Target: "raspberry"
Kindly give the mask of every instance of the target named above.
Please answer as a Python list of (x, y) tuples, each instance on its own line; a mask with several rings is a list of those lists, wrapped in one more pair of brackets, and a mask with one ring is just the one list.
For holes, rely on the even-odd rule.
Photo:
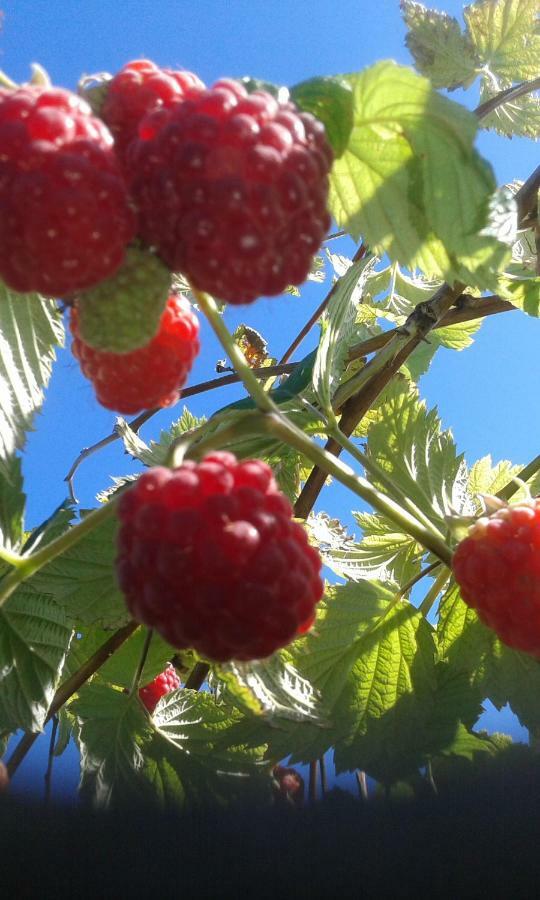
[(147, 250), (135, 248), (129, 248), (123, 265), (118, 272), (95, 287), (80, 294), (77, 300), (79, 335), (84, 342), (94, 348), (115, 353), (126, 353), (145, 345), (155, 336), (158, 330), (161, 316), (165, 308), (170, 291), (172, 277), (169, 271), (154, 254)]
[(122, 263), (126, 246), (135, 233), (135, 218), (128, 202), (127, 190), (114, 153), (112, 137), (103, 122), (93, 116), (87, 103), (70, 92), (54, 88), (29, 87), (12, 90), (0, 89), (0, 274), (8, 286), (18, 292), (36, 291), (47, 295), (63, 297), (92, 286), (115, 272)]
[(299, 774), (295, 768), (276, 765), (272, 773), (278, 787), (279, 793), (283, 798), (290, 802), (301, 805), (304, 799), (305, 786), (303, 778)]
[(458, 545), (453, 558), (453, 570), (464, 601), (477, 612), (482, 622), (495, 631), (504, 644), (540, 657), (540, 499), (506, 507), (478, 520), (471, 528), (468, 536)]
[(129, 146), (128, 175), (139, 210), (140, 236), (159, 253), (171, 270), (183, 272), (196, 287), (233, 304), (252, 302), (257, 296), (281, 294), (290, 284), (300, 284), (307, 276), (313, 259), (331, 222), (327, 212), (328, 174), (334, 156), (325, 136), (324, 126), (310, 114), (298, 112), (292, 103), (280, 103), (264, 91), (256, 91), (248, 96), (242, 84), (225, 79), (170, 109), (147, 115), (139, 126), (139, 137)]
[(320, 554), (309, 543), (304, 529), (292, 519), (292, 508), (286, 497), (278, 491), (270, 467), (258, 460), (238, 462), (232, 453), (213, 452), (199, 464), (189, 461), (174, 470), (155, 466), (120, 496), (118, 512), (121, 523), (118, 536), (117, 577), (132, 617), (158, 631), (167, 642), (180, 649), (192, 648), (213, 661), (263, 659), (310, 629), (315, 617), (315, 606), (323, 594)]
[(83, 374), (93, 382), (98, 401), (106, 408), (125, 414), (131, 414), (144, 409), (169, 406), (179, 399), (181, 389), (187, 378), (193, 362), (199, 351), (199, 323), (187, 300), (172, 294), (161, 317), (158, 334), (144, 347), (125, 354), (115, 354), (91, 348), (80, 338), (77, 307), (72, 308), (70, 326), (74, 339), (71, 350), (79, 361)]
[(161, 697), (179, 688), (181, 683), (178, 674), (173, 666), (169, 665), (166, 669), (151, 682), (139, 690), (139, 696), (148, 711), (152, 714), (157, 704)]
[(135, 60), (125, 65), (107, 85), (107, 92), (100, 113), (113, 135), (115, 142), (115, 149), (121, 161), (125, 160), (127, 148), (132, 139), (136, 137), (139, 123), (146, 114), (157, 109), (168, 108), (174, 104), (204, 89), (203, 83), (191, 72), (162, 69), (149, 60)]

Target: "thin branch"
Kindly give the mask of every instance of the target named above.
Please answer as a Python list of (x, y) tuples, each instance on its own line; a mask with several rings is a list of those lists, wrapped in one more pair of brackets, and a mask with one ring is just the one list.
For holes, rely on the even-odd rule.
[(321, 794), (324, 799), (328, 791), (327, 777), (326, 766), (326, 761), (324, 755), (319, 758), (320, 776), (321, 790)]
[[(139, 627), (138, 622), (132, 621), (112, 635), (82, 666), (59, 687), (55, 694), (44, 722), (44, 726), (59, 710), (119, 648)], [(11, 779), (26, 755), (40, 735), (40, 732), (26, 732), (20, 740), (7, 764), (7, 769)]]
[(317, 796), (317, 760), (316, 760), (309, 763), (309, 771), (308, 794), (308, 798), (310, 803), (316, 802)]
[(52, 776), (54, 761), (54, 751), (59, 721), (57, 716), (54, 715), (49, 745), (47, 770), (44, 777), (45, 787), (44, 801), (45, 805), (49, 805), (51, 797), (52, 785)]
[(496, 109), (506, 103), (516, 100), (522, 96), (533, 92), (540, 89), (540, 77), (530, 81), (526, 81), (502, 91), (478, 106), (474, 111), (477, 117), (481, 120), (487, 116)]
[[(321, 303), (303, 327), (285, 352), (280, 361), (280, 365), (288, 362), (290, 358), (319, 319), (328, 305), (339, 284), (339, 279), (334, 284)], [(366, 255), (368, 247), (362, 242), (353, 258), (353, 263), (362, 259)]]
[(360, 796), (363, 801), (367, 802), (369, 798), (367, 783), (367, 779), (365, 771), (361, 770), (356, 770), (356, 777), (358, 785)]
[(145, 638), (142, 650), (129, 692), (130, 695), (134, 695), (138, 689), (145, 664), (154, 632), (153, 628), (148, 628)]
[(211, 667), (207, 663), (197, 662), (187, 679), (185, 683), (185, 688), (197, 691), (199, 690), (206, 680)]

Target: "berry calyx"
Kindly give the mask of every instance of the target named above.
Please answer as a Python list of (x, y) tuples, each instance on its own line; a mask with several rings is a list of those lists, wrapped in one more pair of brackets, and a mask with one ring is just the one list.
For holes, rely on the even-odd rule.
[(157, 335), (146, 345), (129, 353), (117, 354), (94, 349), (84, 342), (80, 336), (76, 306), (71, 309), (70, 326), (73, 337), (72, 352), (79, 361), (82, 373), (92, 381), (98, 401), (106, 408), (125, 414), (130, 414), (156, 407), (165, 407), (176, 403), (200, 348), (198, 337), (199, 323), (188, 301), (174, 294), (169, 296), (166, 307), (161, 317)]
[(180, 679), (174, 667), (170, 665), (150, 683), (143, 687), (139, 691), (139, 697), (149, 712), (153, 713), (158, 702), (163, 696), (179, 688), (181, 684)]
[(91, 347), (113, 353), (127, 353), (148, 344), (156, 334), (170, 293), (172, 277), (170, 272), (156, 256), (148, 250), (132, 247), (127, 250), (125, 261), (115, 275), (89, 290), (80, 294), (77, 299), (79, 337)]
[(321, 123), (308, 113), (300, 113), (292, 103), (282, 103), (261, 90), (248, 95), (242, 84), (226, 79), (168, 109), (149, 114), (139, 124), (138, 138), (129, 146), (127, 167), (133, 195), (139, 209), (139, 234), (144, 241), (154, 247), (171, 270), (183, 272), (197, 288), (233, 304), (248, 303), (261, 295), (275, 295), (304, 281), (331, 221), (327, 211), (328, 175), (334, 157)]
[(495, 631), (504, 644), (540, 658), (540, 499), (505, 507), (488, 516), (480, 518), (471, 528), (467, 537), (458, 546), (453, 557), (452, 568), (464, 602), (475, 609), (482, 622)]
[(18, 292), (39, 292), (50, 296), (65, 297), (92, 286), (113, 274), (123, 262), (126, 246), (135, 234), (135, 220), (128, 197), (127, 189), (114, 153), (112, 136), (102, 121), (92, 115), (89, 105), (80, 97), (60, 89), (28, 86), (14, 90), (0, 89), (0, 275), (8, 286)]
[(315, 619), (315, 607), (324, 590), (320, 577), (321, 561), (317, 550), (309, 545), (305, 530), (292, 517), (292, 508), (286, 497), (278, 490), (269, 466), (259, 460), (237, 461), (232, 453), (213, 452), (197, 464), (190, 460), (172, 471), (158, 466), (143, 474), (119, 499), (118, 510), (120, 521), (116, 573), (132, 617), (156, 630), (173, 646), (181, 649), (192, 648), (212, 661), (263, 659), (310, 629)]
[(124, 162), (128, 145), (137, 135), (139, 124), (146, 114), (159, 109), (165, 109), (204, 89), (204, 85), (196, 75), (187, 71), (177, 71), (161, 68), (149, 60), (142, 59), (129, 62), (117, 73), (107, 85), (105, 98), (101, 107), (100, 115), (107, 124), (114, 138), (116, 151), (121, 161)]

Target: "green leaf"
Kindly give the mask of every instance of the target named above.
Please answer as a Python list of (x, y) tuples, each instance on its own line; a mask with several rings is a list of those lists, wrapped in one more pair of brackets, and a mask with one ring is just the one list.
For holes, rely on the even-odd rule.
[(41, 407), (43, 400), (43, 391), (49, 380), (57, 346), (63, 344), (63, 327), (60, 314), (54, 301), (44, 299), (36, 294), (16, 294), (0, 283), (0, 470), (9, 479), (9, 459), (17, 449), (24, 445), (26, 432), (31, 428), (35, 414)]
[(337, 283), (322, 321), (322, 334), (313, 369), (313, 385), (324, 411), (328, 414), (332, 413), (332, 396), (346, 365), (350, 347), (356, 334), (355, 326), (358, 306), (361, 301), (367, 280), (367, 276), (375, 261), (371, 258), (365, 258), (351, 265)]
[(538, 26), (538, 0), (481, 0), (464, 8), (464, 16), (468, 29), (468, 34), (481, 63), (502, 78), (506, 78), (509, 82), (535, 79), (540, 73), (540, 38)]
[(263, 91), (286, 103), (289, 95), (289, 92), (287, 88), (275, 84), (275, 83), (249, 76), (245, 76), (239, 79), (239, 80), (250, 94), (256, 91)]
[(138, 434), (133, 431), (123, 417), (117, 417), (115, 428), (123, 441), (127, 453), (147, 466), (163, 465), (166, 461), (172, 443), (179, 437), (201, 426), (207, 421), (205, 417), (197, 418), (190, 412), (188, 408), (184, 407), (182, 414), (178, 420), (172, 424), (168, 430), (162, 430), (158, 441), (152, 440), (148, 446)]
[(509, 461), (502, 461), (493, 466), (491, 455), (487, 455), (474, 463), (469, 473), (467, 489), (471, 497), (475, 499), (480, 494), (495, 494), (503, 488), (519, 473), (520, 467), (514, 465)]
[[(486, 129), (492, 129), (508, 137), (519, 136), (537, 139), (540, 135), (540, 101), (537, 94), (530, 93), (513, 100), (509, 101), (499, 106), (486, 116), (482, 117), (481, 126)], [(485, 76), (481, 79), (480, 102), (484, 103), (512, 85), (505, 80), (497, 79), (492, 74), (489, 78)]]
[(381, 409), (381, 419), (372, 425), (368, 437), (368, 454), (404, 493), (444, 532), (446, 525), (445, 516), (457, 512), (467, 514), (472, 508), (466, 489), (467, 469), (462, 455), (457, 455), (455, 444), (450, 431), (443, 431), (436, 409), (427, 411), (425, 401), (420, 401), (417, 391), (409, 386), (397, 381), (388, 393), (386, 402)]
[(402, 0), (401, 9), (405, 23), (409, 29), (405, 41), (414, 58), (418, 71), (429, 78), (435, 88), (445, 88), (452, 90), (461, 86), (467, 86), (475, 78), (477, 65), (473, 48), (467, 36), (463, 34), (457, 20), (446, 13), (435, 9), (428, 8), (413, 0)]
[(23, 524), (25, 508), (25, 496), (23, 492), (23, 481), (21, 467), (21, 460), (17, 457), (11, 457), (0, 470), (0, 547), (10, 550), (16, 550), (20, 548), (23, 535)]
[(511, 301), (514, 305), (522, 310), (529, 315), (536, 317), (540, 317), (540, 277), (531, 272), (526, 271), (523, 267), (521, 276), (501, 277), (499, 284), (499, 292), (502, 297)]
[(491, 168), (474, 150), (473, 143), (478, 127), (476, 117), (459, 105), (437, 94), (427, 80), (392, 62), (382, 62), (349, 79), (353, 87), (355, 103), (354, 126), (346, 153), (334, 164), (331, 176), (330, 206), (336, 221), (355, 237), (362, 235), (375, 253), (387, 255), (410, 268), (420, 267), (428, 277), (435, 276), (453, 281), (457, 277), (472, 284), (493, 277), (509, 256), (509, 248), (495, 236), (482, 232), (489, 220), (489, 202), (496, 185)]
[(90, 683), (81, 688), (77, 699), (69, 706), (78, 718), (78, 741), (81, 753), (81, 792), (84, 798), (101, 807), (116, 806), (139, 792), (143, 793), (144, 781), (140, 776), (145, 762), (144, 748), (151, 736), (150, 723), (137, 696), (131, 697), (102, 684)]
[(58, 682), (72, 633), (63, 610), (50, 597), (28, 591), (23, 586), (10, 598), (0, 613), (0, 733), (21, 728), (32, 731), (41, 730)]
[(31, 589), (52, 595), (57, 603), (63, 607), (70, 618), (84, 625), (99, 625), (110, 628), (119, 627), (127, 622), (130, 618), (122, 595), (117, 586), (114, 567), (116, 552), (116, 534), (118, 526), (116, 519), (108, 519), (94, 529), (73, 546), (38, 571), (29, 582)]
[[(129, 689), (132, 684), (134, 675), (140, 660), (146, 636), (146, 628), (140, 628), (99, 668), (99, 678), (117, 686)], [(111, 631), (92, 626), (76, 624), (76, 637), (72, 642), (64, 670), (70, 675), (84, 664), (111, 636)], [(147, 654), (140, 681), (142, 687), (147, 684), (164, 671), (176, 651), (154, 631)]]
[(317, 622), (317, 636), (309, 636), (297, 664), (319, 691), (333, 718), (334, 756), (337, 771), (363, 769), (378, 779), (391, 782), (412, 772), (433, 752), (452, 743), (458, 728), (460, 711), (470, 708), (462, 685), (456, 694), (456, 683), (435, 665), (436, 651), (430, 627), (423, 616), (411, 605), (402, 601), (395, 604), (391, 593), (380, 583), (364, 583), (335, 587), (329, 591)]
[(336, 77), (317, 77), (296, 85), (291, 90), (291, 98), (297, 106), (301, 109), (314, 115), (325, 125), (327, 136), (337, 159), (343, 154), (347, 146), (353, 125), (353, 97), (351, 87), (345, 79)]

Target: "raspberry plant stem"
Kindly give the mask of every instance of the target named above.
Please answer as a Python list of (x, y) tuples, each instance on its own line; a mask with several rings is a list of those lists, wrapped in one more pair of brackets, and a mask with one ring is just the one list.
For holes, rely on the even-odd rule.
[(265, 391), (251, 370), (240, 348), (236, 345), (221, 316), (214, 299), (192, 287), (193, 294), (256, 405), (265, 415), (260, 425), (307, 456), (317, 466), (336, 478), (378, 511), (389, 518), (403, 531), (413, 537), (422, 545), (433, 552), (449, 566), (451, 559), (450, 549), (431, 523), (429, 528), (414, 517), (397, 503), (379, 491), (335, 456), (325, 451), (286, 418)]
[(0, 547), (0, 560), (4, 562), (13, 567), (19, 567), (23, 561), (23, 557), (18, 554), (11, 551), (6, 548)]
[(142, 674), (147, 657), (154, 632), (152, 628), (148, 628), (146, 634), (142, 650), (129, 692), (131, 697), (138, 690)]
[(16, 568), (7, 574), (0, 582), (0, 609), (21, 583), (29, 578), (48, 563), (77, 543), (84, 536), (115, 513), (116, 499), (113, 499), (101, 507), (92, 511), (78, 524), (33, 554), (27, 557), (22, 557)]
[(419, 607), (419, 611), (427, 618), (427, 617), (437, 598), (444, 588), (447, 581), (449, 580), (450, 574), (445, 568), (436, 578)]

